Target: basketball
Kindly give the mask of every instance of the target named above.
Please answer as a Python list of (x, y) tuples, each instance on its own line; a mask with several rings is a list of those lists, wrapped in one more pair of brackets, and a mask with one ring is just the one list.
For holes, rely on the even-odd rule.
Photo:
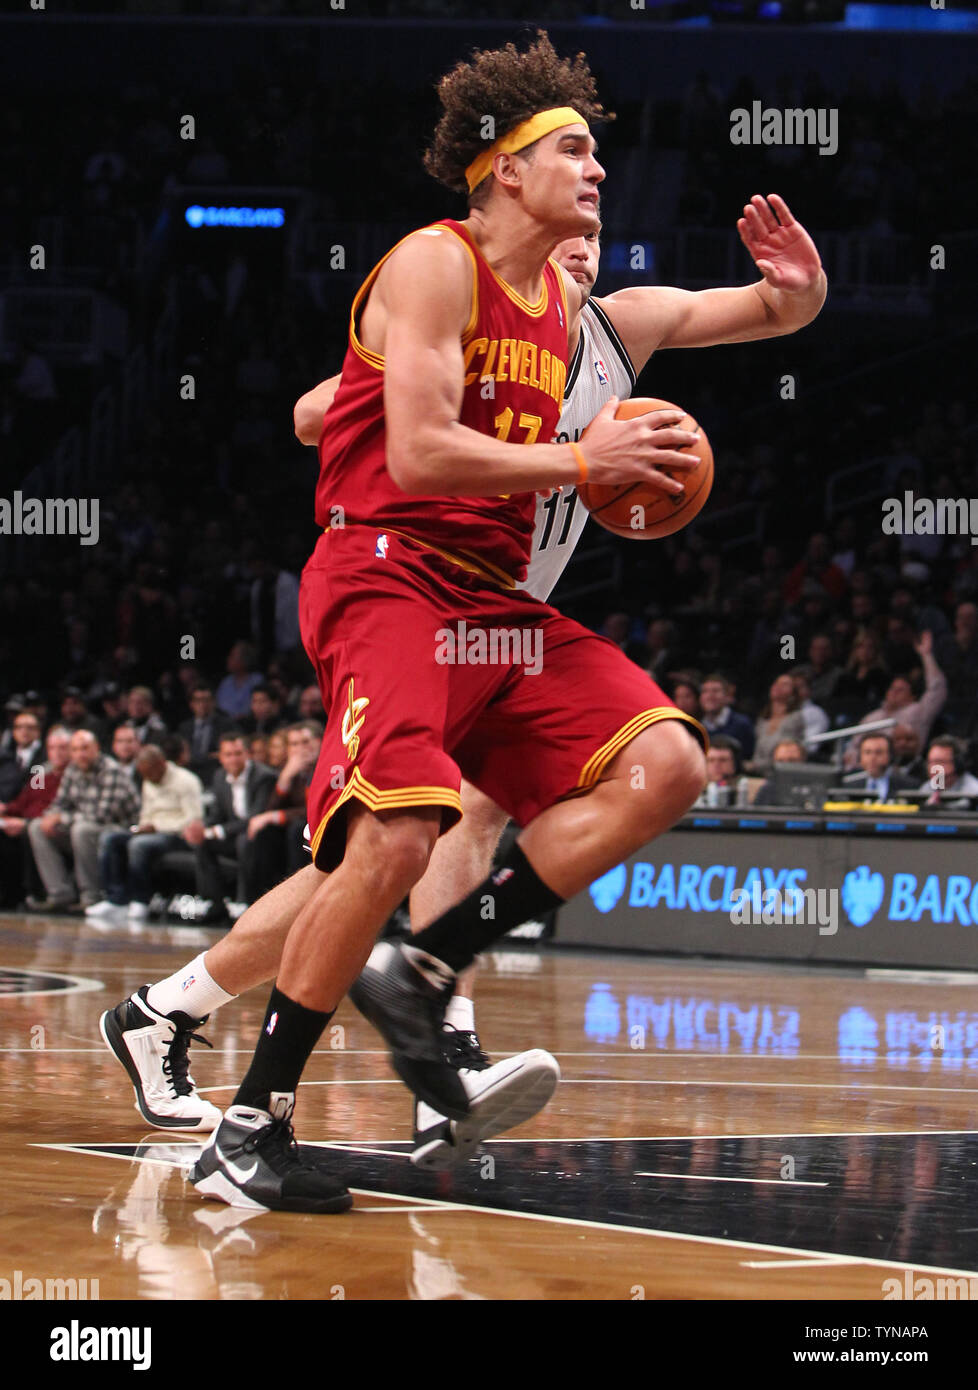
[[(599, 524), (614, 534), (631, 539), (652, 539), (665, 537), (679, 531), (697, 516), (709, 497), (713, 481), (713, 453), (707, 436), (688, 413), (676, 427), (689, 431), (701, 430), (698, 446), (685, 450), (700, 459), (697, 467), (683, 476), (664, 468), (662, 472), (685, 483), (685, 493), (673, 496), (643, 481), (614, 484), (584, 484), (578, 487), (578, 493), (586, 508)], [(623, 401), (616, 412), (616, 419), (628, 419), (662, 409), (683, 409), (670, 402), (655, 398), (636, 398)]]

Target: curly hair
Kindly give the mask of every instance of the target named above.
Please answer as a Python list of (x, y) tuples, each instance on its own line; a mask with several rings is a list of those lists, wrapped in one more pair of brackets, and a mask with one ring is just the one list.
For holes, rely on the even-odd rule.
[[(424, 159), (425, 169), (436, 179), (454, 191), (467, 192), (465, 169), (486, 147), (486, 117), (491, 117), (496, 135), (500, 137), (536, 113), (560, 106), (572, 106), (589, 122), (614, 120), (614, 114), (603, 111), (584, 53), (579, 53), (572, 59), (559, 57), (545, 31), (538, 29), (536, 38), (523, 53), (510, 43), (500, 50), (476, 50), (470, 62), (460, 62), (440, 80), (437, 90), (443, 111)], [(485, 179), (476, 192), (483, 190)]]

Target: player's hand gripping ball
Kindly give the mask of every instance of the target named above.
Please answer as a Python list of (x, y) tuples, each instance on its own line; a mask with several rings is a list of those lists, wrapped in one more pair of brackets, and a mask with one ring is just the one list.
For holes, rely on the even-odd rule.
[[(582, 484), (577, 488), (582, 501), (597, 522), (612, 533), (631, 539), (654, 539), (674, 534), (692, 521), (705, 505), (711, 491), (714, 473), (712, 448), (706, 435), (690, 415), (685, 414), (675, 427), (687, 431), (700, 431), (697, 446), (684, 449), (699, 460), (696, 467), (685, 474), (673, 473), (666, 467), (659, 471), (684, 483), (685, 491), (678, 495), (668, 494), (644, 481), (612, 484)], [(616, 412), (616, 419), (626, 419), (663, 409), (682, 410), (671, 402), (654, 398), (634, 398), (622, 402)]]

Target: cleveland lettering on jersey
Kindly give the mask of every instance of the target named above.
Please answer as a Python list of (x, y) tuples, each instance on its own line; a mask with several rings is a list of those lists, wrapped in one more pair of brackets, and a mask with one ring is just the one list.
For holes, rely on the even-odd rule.
[[(470, 342), (465, 350), (464, 363), (466, 373), (464, 385), (468, 387), (478, 380), (508, 381), (539, 390), (560, 404), (563, 400), (566, 377), (566, 363), (545, 348), (538, 351), (538, 344), (520, 339), (495, 339), (479, 338)], [(470, 370), (478, 358), (482, 358), (481, 369)]]

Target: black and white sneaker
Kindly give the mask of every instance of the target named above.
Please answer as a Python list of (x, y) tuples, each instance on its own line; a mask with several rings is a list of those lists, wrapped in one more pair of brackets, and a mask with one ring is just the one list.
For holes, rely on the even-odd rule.
[(104, 1041), (127, 1072), (134, 1088), (136, 1107), (149, 1125), (159, 1128), (193, 1131), (212, 1131), (221, 1123), (222, 1113), (217, 1107), (197, 1094), (194, 1081), (189, 1071), (189, 1045), (192, 1040), (212, 1046), (194, 1030), (207, 1020), (196, 1020), (179, 1011), (166, 1015), (158, 1014), (147, 1002), (148, 986), (144, 985), (132, 996), (101, 1016), (99, 1026)]
[(306, 1162), (295, 1140), (291, 1120), (294, 1107), (293, 1093), (272, 1093), (269, 1111), (240, 1105), (231, 1106), (205, 1145), (189, 1176), (199, 1193), (239, 1208), (314, 1213), (341, 1213), (350, 1209), (354, 1200), (344, 1184), (324, 1171), (322, 1165)]
[(446, 1027), (443, 1036), (444, 1055), (449, 1064), (457, 1068), (470, 1105), (469, 1115), (463, 1120), (450, 1119), (420, 1100), (415, 1103), (414, 1136), (415, 1147), (410, 1156), (412, 1164), (423, 1169), (446, 1169), (466, 1161), (475, 1155), (482, 1142), (530, 1119), (550, 1100), (560, 1078), (559, 1065), (550, 1054), (540, 1049), (528, 1051), (493, 1065), (481, 1048), (476, 1034)]
[(445, 1060), (442, 1036), (445, 1009), (454, 991), (455, 972), (438, 960), (411, 945), (385, 941), (377, 944), (362, 972), (350, 990), (351, 1001), (377, 1029), (391, 1048), (391, 1061), (396, 1072), (418, 1098), (447, 1117), (460, 1120), (469, 1113), (468, 1098), (457, 1069)]

